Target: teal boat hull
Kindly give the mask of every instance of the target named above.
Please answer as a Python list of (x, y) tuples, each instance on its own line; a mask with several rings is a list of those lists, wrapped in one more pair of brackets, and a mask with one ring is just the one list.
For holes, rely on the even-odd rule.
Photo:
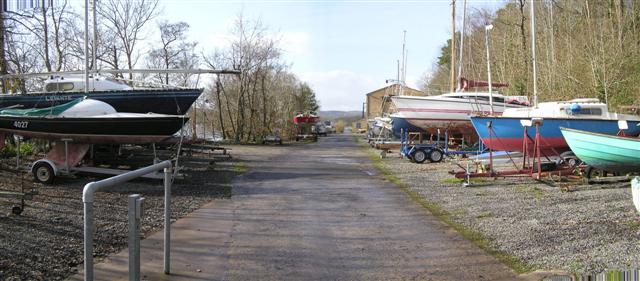
[(625, 137), (596, 133), (586, 131), (564, 128), (560, 128), (563, 136), (570, 148), (577, 157), (584, 162), (589, 165), (602, 170), (621, 173), (640, 172), (640, 139), (636, 138)]

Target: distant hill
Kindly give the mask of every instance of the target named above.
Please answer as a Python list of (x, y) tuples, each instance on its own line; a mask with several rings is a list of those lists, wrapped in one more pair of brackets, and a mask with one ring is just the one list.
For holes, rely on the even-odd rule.
[(323, 120), (327, 120), (331, 121), (339, 119), (345, 120), (346, 119), (351, 120), (355, 120), (360, 119), (362, 115), (362, 111), (319, 111), (318, 113), (321, 119)]

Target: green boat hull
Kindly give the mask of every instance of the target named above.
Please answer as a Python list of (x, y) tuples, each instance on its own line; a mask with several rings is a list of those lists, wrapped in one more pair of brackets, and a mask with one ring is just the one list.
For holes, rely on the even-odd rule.
[(584, 162), (589, 165), (599, 169), (611, 172), (627, 173), (634, 172), (640, 172), (640, 139), (636, 138), (622, 137), (565, 128), (561, 128), (561, 131), (570, 148), (577, 157)]

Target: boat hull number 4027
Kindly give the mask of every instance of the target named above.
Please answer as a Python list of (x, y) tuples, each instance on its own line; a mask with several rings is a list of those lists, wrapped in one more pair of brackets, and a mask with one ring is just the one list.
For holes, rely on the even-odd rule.
[(19, 128), (27, 128), (29, 123), (28, 121), (14, 121), (13, 124), (14, 127)]

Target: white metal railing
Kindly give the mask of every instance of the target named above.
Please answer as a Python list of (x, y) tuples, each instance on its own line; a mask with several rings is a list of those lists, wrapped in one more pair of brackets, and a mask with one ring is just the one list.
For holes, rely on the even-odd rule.
[[(172, 165), (171, 161), (167, 160), (162, 162), (95, 182), (91, 182), (85, 185), (83, 191), (84, 219), (84, 277), (85, 281), (94, 281), (93, 262), (93, 246), (94, 224), (93, 211), (94, 193), (102, 188), (112, 186), (126, 182), (159, 170), (164, 168), (164, 187), (165, 191), (164, 206), (164, 274), (170, 274), (170, 210), (172, 175)], [(133, 272), (129, 272), (130, 278)]]

